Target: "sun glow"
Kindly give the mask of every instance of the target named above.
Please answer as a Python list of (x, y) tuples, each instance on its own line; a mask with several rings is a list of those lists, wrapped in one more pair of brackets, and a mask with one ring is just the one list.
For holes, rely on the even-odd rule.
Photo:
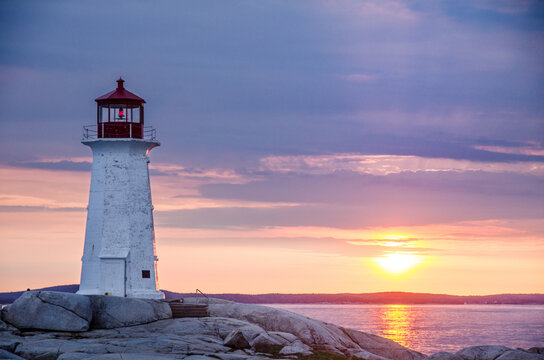
[(380, 257), (374, 258), (374, 260), (379, 267), (386, 272), (393, 275), (399, 275), (404, 273), (422, 262), (422, 257), (411, 253), (396, 252), (392, 253), (386, 254)]
[(388, 240), (392, 240), (396, 241), (400, 240), (404, 240), (409, 238), (409, 236), (401, 234), (396, 234), (387, 234), (381, 235), (378, 237), (379, 239)]

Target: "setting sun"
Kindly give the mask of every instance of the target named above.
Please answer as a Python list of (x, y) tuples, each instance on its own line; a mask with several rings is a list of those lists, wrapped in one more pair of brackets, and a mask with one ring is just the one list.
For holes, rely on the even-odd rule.
[(374, 260), (381, 269), (390, 274), (395, 275), (399, 275), (409, 270), (418, 264), (422, 262), (422, 257), (418, 255), (407, 253), (396, 252), (394, 253), (386, 254), (380, 257), (374, 258)]
[(396, 240), (394, 241), (400, 240), (404, 240), (409, 238), (410, 237), (402, 234), (386, 234), (384, 235), (379, 236), (379, 239), (388, 240)]

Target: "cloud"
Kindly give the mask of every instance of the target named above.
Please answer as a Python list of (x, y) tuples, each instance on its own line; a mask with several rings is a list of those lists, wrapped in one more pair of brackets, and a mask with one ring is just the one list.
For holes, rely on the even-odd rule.
[(476, 149), (481, 150), (498, 153), (509, 154), (533, 155), (536, 156), (544, 156), (544, 147), (538, 142), (527, 142), (527, 144), (520, 146), (504, 146), (482, 145), (477, 145), (473, 147)]
[(333, 10), (337, 12), (344, 12), (350, 15), (368, 19), (378, 19), (382, 21), (415, 21), (420, 18), (419, 14), (413, 10), (403, 1), (385, 0), (346, 1), (340, 1), (328, 0), (321, 3), (329, 10)]
[[(398, 244), (405, 241), (409, 247), (413, 244), (418, 247), (438, 241), (446, 241), (452, 244), (460, 241), (475, 242), (501, 241), (518, 243), (526, 241), (538, 242), (544, 234), (544, 227), (540, 219), (492, 219), (488, 220), (467, 221), (417, 225), (393, 226), (370, 226), (348, 229), (323, 226), (269, 226), (257, 228), (241, 227), (232, 227), (225, 229), (209, 229), (189, 227), (172, 227), (158, 228), (163, 239), (174, 242), (182, 241), (188, 238), (192, 241), (206, 243), (210, 242), (214, 244), (222, 239), (237, 239), (243, 243), (249, 244), (258, 238), (261, 243), (266, 243), (267, 239), (286, 238), (292, 239), (305, 238), (328, 238), (342, 240), (348, 242), (360, 242), (383, 246), (392, 243)], [(401, 237), (405, 240), (389, 240), (393, 237), (397, 238)]]
[(359, 9), (359, 13), (362, 15), (371, 17), (380, 16), (388, 17), (396, 19), (409, 20), (411, 21), (416, 20), (420, 17), (404, 3), (400, 1), (380, 0), (370, 0), (368, 1), (360, 2)]
[(237, 247), (258, 248), (279, 249), (323, 255), (324, 256), (337, 256), (363, 258), (378, 256), (390, 251), (408, 251), (428, 255), (441, 253), (441, 249), (430, 247), (415, 247), (407, 248), (401, 245), (392, 247), (385, 247), (375, 243), (356, 243), (342, 239), (323, 237), (318, 238), (306, 237), (257, 237), (250, 239), (231, 238), (224, 236), (220, 238), (195, 239), (193, 238), (181, 237), (175, 241), (176, 246), (181, 246), (185, 245), (189, 246), (197, 244), (205, 248), (222, 246), (223, 247)]
[(371, 186), (360, 186), (355, 188), (348, 183), (336, 183), (330, 188), (301, 182), (296, 186), (284, 184), (288, 189), (269, 186), (266, 194), (250, 189), (230, 189), (225, 193), (215, 188), (216, 196), (235, 197), (256, 200), (281, 201), (286, 197), (307, 204), (290, 207), (262, 208), (230, 207), (157, 212), (156, 217), (158, 226), (212, 229), (228, 229), (234, 227), (242, 227), (254, 229), (272, 226), (290, 227), (295, 226), (318, 226), (349, 229), (374, 226), (398, 226), (421, 225), (460, 221), (472, 221), (492, 219), (534, 219), (544, 217), (543, 196), (519, 196), (470, 193), (461, 193), (457, 191), (426, 191), (420, 188), (391, 188)]
[(544, 177), (529, 174), (503, 173), (493, 173), (478, 171), (457, 172), (453, 171), (411, 172), (394, 173), (383, 176), (377, 176), (349, 171), (340, 171), (323, 174), (313, 174), (303, 170), (299, 173), (282, 173), (272, 174), (263, 180), (240, 185), (226, 184), (204, 184), (199, 187), (202, 196), (210, 198), (236, 199), (250, 201), (286, 201), (306, 203), (342, 203), (346, 204), (367, 203), (372, 204), (389, 203), (394, 206), (402, 202), (413, 202), (413, 206), (423, 206), (434, 198), (438, 205), (440, 197), (447, 198), (451, 196), (474, 196), (476, 200), (480, 196), (491, 196), (506, 202), (512, 197), (521, 201), (528, 198), (540, 198), (544, 196)]
[(0, 212), (9, 213), (17, 213), (40, 212), (81, 212), (85, 211), (85, 207), (57, 207), (35, 206), (18, 206), (0, 205)]
[(247, 174), (243, 174), (232, 169), (220, 168), (187, 167), (164, 162), (150, 163), (149, 169), (152, 173), (161, 176), (166, 176), (177, 177), (197, 181), (200, 183), (223, 183), (240, 184), (249, 182), (256, 179), (256, 176), (250, 176)]
[(13, 162), (9, 164), (12, 166), (25, 168), (42, 169), (50, 170), (69, 171), (79, 171), (90, 172), (91, 168), (91, 162), (87, 161), (76, 161), (63, 160), (59, 161), (54, 161), (22, 162)]
[[(161, 227), (158, 235), (163, 244), (183, 248), (198, 246), (204, 250), (223, 248), (247, 249), (272, 251), (285, 250), (324, 256), (336, 256), (362, 258), (372, 258), (396, 252), (407, 252), (424, 256), (439, 257), (443, 259), (448, 256), (490, 258), (512, 254), (527, 256), (530, 251), (542, 252), (542, 248), (539, 244), (544, 230), (541, 226), (531, 231), (527, 231), (527, 226), (532, 227), (539, 224), (539, 220), (532, 220), (532, 225), (527, 222), (522, 224), (512, 220), (488, 220), (484, 221), (447, 223), (418, 226), (396, 227), (373, 227), (354, 229), (329, 228), (321, 226), (311, 227), (267, 227), (255, 229), (236, 227), (225, 229), (214, 229)], [(386, 240), (393, 235), (405, 234), (405, 241), (394, 241)]]
[[(35, 154), (88, 153), (78, 142), (81, 126), (94, 121), (94, 98), (110, 89), (120, 73), (127, 77), (127, 87), (146, 98), (146, 119), (156, 127), (163, 146), (152, 155), (190, 168), (209, 167), (233, 167), (266, 155), (353, 152), (454, 157), (492, 157), (488, 153), (472, 148), (477, 138), (520, 141), (535, 140), (542, 131), (539, 102), (542, 97), (542, 53), (537, 32), (513, 29), (508, 19), (491, 32), (482, 18), (468, 24), (451, 20), (447, 15), (451, 5), (396, 1), (317, 2), (250, 4), (241, 10), (226, 3), (211, 9), (203, 4), (122, 6), (124, 16), (97, 13), (97, 7), (82, 3), (70, 8), (44, 3), (3, 5), (6, 15), (1, 30), (7, 34), (0, 53), (3, 132), (2, 151), (6, 159), (35, 162)], [(119, 57), (107, 56), (118, 51), (118, 35), (125, 39), (124, 52), (127, 58), (136, 59), (128, 64)], [(140, 25), (128, 39), (118, 29), (130, 27), (135, 18)], [(496, 115), (506, 109), (516, 115)], [(403, 21), (398, 19), (418, 17), (418, 21)], [(59, 93), (63, 98), (63, 106), (58, 106)]]
[[(270, 156), (260, 159), (261, 171), (270, 171), (279, 173), (330, 174), (340, 171), (350, 171), (355, 173), (375, 175), (386, 175), (405, 172), (464, 172), (468, 171), (503, 172), (530, 173), (544, 175), (544, 156), (540, 162), (498, 162), (500, 163), (413, 156), (387, 155), (374, 155), (352, 154), (316, 155), (282, 156)], [(489, 151), (498, 149), (498, 147), (484, 146), (475, 146), (479, 150)], [(539, 153), (513, 152), (517, 154), (530, 155), (543, 155)]]

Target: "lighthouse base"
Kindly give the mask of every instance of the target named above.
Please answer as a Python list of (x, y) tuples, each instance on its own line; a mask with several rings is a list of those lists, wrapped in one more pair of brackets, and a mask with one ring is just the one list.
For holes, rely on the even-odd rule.
[[(148, 291), (144, 290), (142, 291), (135, 291), (125, 295), (124, 297), (137, 298), (148, 299), (164, 299), (165, 297), (164, 293), (160, 291), (152, 291), (154, 290)], [(97, 289), (81, 289), (75, 293), (81, 295), (102, 295), (119, 296), (123, 297), (121, 294), (109, 293), (104, 293)]]
[(81, 295), (104, 295), (104, 294), (100, 292), (100, 291), (96, 289), (97, 290), (85, 289), (81, 289), (77, 291), (76, 294)]
[(127, 297), (135, 298), (156, 299), (164, 299), (165, 297), (164, 293), (160, 291), (135, 291), (137, 292), (132, 292), (129, 294), (127, 294)]

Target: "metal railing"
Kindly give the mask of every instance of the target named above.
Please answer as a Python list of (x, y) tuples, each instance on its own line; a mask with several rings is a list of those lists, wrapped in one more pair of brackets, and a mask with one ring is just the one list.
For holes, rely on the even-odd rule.
[(145, 126), (143, 129), (143, 138), (146, 139), (151, 140), (155, 140), (156, 138), (156, 129), (150, 126)]
[(97, 125), (86, 125), (88, 126), (83, 126), (83, 139), (87, 140), (88, 139), (95, 139), (99, 136), (98, 135)]
[[(83, 128), (83, 140), (91, 140), (101, 138), (110, 138), (108, 137), (104, 137), (104, 128), (100, 132), (97, 125), (84, 125)], [(156, 140), (156, 129), (151, 126), (145, 126), (142, 130), (142, 139), (149, 140)], [(126, 138), (139, 138), (132, 136), (132, 126), (130, 132)]]
[(201, 291), (198, 289), (197, 288), (195, 292), (197, 296), (199, 293), (206, 298), (207, 305), (209, 305), (209, 297)]

